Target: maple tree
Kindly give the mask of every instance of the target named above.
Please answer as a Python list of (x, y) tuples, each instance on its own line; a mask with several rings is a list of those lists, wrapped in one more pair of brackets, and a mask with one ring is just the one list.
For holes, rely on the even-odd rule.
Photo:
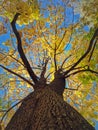
[[(1, 100), (1, 117), (3, 125), (8, 123), (11, 117), (16, 110), (19, 104), (23, 101), (24, 97), (28, 95), (32, 91), (34, 91), (39, 88), (44, 89), (47, 85), (54, 91), (56, 91), (60, 96), (63, 93), (64, 100), (67, 101), (77, 110), (93, 125), (93, 119), (97, 120), (97, 116), (98, 108), (97, 104), (98, 94), (97, 96), (98, 88), (98, 51), (98, 47), (97, 43), (98, 35), (98, 16), (95, 9), (95, 15), (93, 14), (93, 10), (89, 9), (92, 2), (87, 5), (88, 8), (84, 10), (84, 14), (88, 12), (87, 16), (86, 18), (90, 17), (90, 19), (84, 19), (83, 15), (77, 13), (77, 7), (75, 10), (75, 6), (80, 2), (74, 3), (77, 1), (64, 1), (66, 0), (52, 2), (54, 1), (45, 2), (41, 1), (38, 1), (34, 0), (32, 3), (32, 0), (20, 1), (16, 0), (5, 0), (1, 1), (0, 0), (1, 21), (0, 25), (1, 35), (8, 33), (10, 36), (7, 40), (3, 42), (0, 51), (0, 66), (2, 70), (0, 77), (1, 88), (4, 92), (3, 97)], [(65, 83), (61, 87), (55, 88), (53, 82), (53, 81), (60, 76), (63, 78)], [(12, 106), (13, 102), (17, 102), (18, 101), (20, 102), (15, 104), (17, 104), (15, 110)], [(85, 25), (87, 25), (86, 27), (90, 29), (88, 33), (86, 29), (85, 31)], [(85, 23), (89, 20), (89, 24)], [(93, 4), (94, 4), (98, 1), (96, 0)], [(84, 9), (85, 5), (82, 3)], [(65, 85), (65, 90), (63, 89)]]

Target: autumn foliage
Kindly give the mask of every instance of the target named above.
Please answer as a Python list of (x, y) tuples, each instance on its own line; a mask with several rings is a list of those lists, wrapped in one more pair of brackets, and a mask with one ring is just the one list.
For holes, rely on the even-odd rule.
[[(48, 86), (54, 91), (61, 96), (63, 93), (63, 99), (76, 109), (82, 115), (94, 126), (94, 120), (98, 120), (98, 102), (97, 104), (98, 96), (98, 13), (97, 0), (91, 0), (87, 5), (86, 0), (80, 2), (77, 0), (59, 0), (53, 1), (49, 0), (48, 2), (40, 0), (39, 1), (35, 0), (2, 0), (0, 3), (0, 37), (6, 38), (2, 41), (0, 41), (0, 91), (2, 92), (0, 102), (0, 116), (3, 128), (8, 123), (12, 116), (19, 107), (23, 100), (30, 92), (35, 91), (39, 88), (43, 89)], [(53, 80), (60, 78), (60, 80), (56, 89)], [(95, 10), (92, 10), (94, 6)], [(64, 80), (61, 82), (61, 78)]]

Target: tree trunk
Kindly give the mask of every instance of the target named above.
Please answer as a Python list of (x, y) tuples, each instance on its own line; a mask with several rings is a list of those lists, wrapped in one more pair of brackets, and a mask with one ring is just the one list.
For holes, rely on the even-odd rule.
[(95, 130), (78, 112), (67, 103), (62, 100), (64, 99), (49, 87), (47, 87), (42, 89), (42, 88), (35, 91), (28, 95), (23, 102), (20, 107), (16, 112), (9, 123), (5, 129), (6, 130)]

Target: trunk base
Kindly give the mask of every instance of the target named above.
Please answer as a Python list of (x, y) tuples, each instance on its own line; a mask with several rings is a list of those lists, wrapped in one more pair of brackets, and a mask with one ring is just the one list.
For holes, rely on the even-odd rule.
[(14, 115), (9, 123), (5, 129), (6, 130), (95, 130), (78, 112), (67, 103), (63, 101), (62, 97), (57, 94), (48, 87), (45, 87), (47, 88), (37, 90), (26, 97), (24, 101)]

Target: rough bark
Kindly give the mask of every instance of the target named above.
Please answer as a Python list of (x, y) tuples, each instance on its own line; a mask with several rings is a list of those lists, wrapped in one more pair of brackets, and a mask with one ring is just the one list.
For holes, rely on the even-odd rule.
[(62, 97), (59, 95), (49, 87), (47, 87), (45, 88), (36, 90), (36, 91), (28, 95), (23, 102), (20, 107), (16, 112), (9, 123), (5, 129), (6, 130), (94, 130), (94, 129), (79, 113), (67, 103), (63, 101)]
[(54, 76), (55, 78), (54, 79), (48, 86), (59, 95), (62, 96), (63, 94), (63, 92), (65, 88), (66, 82), (65, 78), (61, 72), (61, 70), (57, 70), (59, 71), (55, 72)]

